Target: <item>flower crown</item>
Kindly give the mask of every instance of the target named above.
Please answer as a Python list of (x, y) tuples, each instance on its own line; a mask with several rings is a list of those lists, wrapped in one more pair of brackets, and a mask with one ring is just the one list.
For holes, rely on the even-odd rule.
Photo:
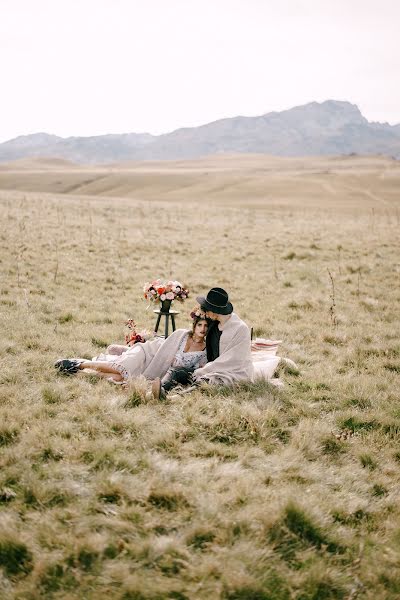
[(190, 312), (190, 316), (193, 320), (198, 319), (206, 319), (206, 316), (205, 311), (202, 310), (200, 306), (197, 306), (193, 308), (194, 309)]

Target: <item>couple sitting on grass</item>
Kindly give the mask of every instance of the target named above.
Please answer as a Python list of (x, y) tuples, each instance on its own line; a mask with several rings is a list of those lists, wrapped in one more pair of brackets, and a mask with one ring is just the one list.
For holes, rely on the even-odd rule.
[[(80, 371), (104, 377), (116, 383), (124, 383), (141, 375), (152, 382), (152, 393), (155, 398), (165, 398), (167, 393), (178, 386), (189, 386), (189, 390), (203, 383), (225, 385), (231, 385), (239, 381), (253, 381), (255, 369), (251, 351), (251, 337), (249, 328), (234, 312), (227, 293), (223, 288), (215, 287), (208, 292), (207, 296), (197, 298), (200, 307), (191, 313), (193, 324), (191, 329), (177, 329), (167, 339), (157, 338), (125, 349), (121, 356), (109, 357), (107, 361), (72, 359), (59, 360), (55, 365), (60, 372), (67, 374), (73, 374)], [(276, 364), (272, 365), (274, 371), (280, 359), (276, 358)]]

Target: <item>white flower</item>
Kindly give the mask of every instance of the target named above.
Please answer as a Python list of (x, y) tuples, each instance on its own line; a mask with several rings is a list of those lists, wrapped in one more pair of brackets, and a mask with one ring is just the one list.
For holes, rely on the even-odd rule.
[(160, 299), (162, 301), (163, 301), (167, 298), (166, 294), (161, 294)]
[(176, 297), (175, 296), (173, 292), (168, 292), (166, 295), (166, 299), (171, 300), (172, 300)]

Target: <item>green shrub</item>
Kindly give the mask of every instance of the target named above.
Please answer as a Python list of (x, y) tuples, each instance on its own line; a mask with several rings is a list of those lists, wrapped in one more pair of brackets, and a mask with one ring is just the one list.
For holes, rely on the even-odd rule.
[(61, 324), (64, 324), (72, 321), (74, 318), (72, 314), (72, 313), (69, 312), (64, 315), (62, 315), (58, 318), (58, 322)]
[(188, 502), (184, 495), (179, 492), (170, 491), (154, 491), (149, 494), (147, 501), (153, 506), (157, 508), (170, 511), (174, 511), (180, 508), (189, 506)]
[(356, 417), (349, 417), (341, 421), (341, 428), (350, 430), (353, 432), (359, 432), (376, 430), (380, 428), (380, 423), (374, 419), (370, 420), (361, 420)]
[(330, 539), (328, 535), (317, 525), (312, 520), (304, 511), (290, 502), (285, 509), (282, 518), (271, 527), (269, 534), (270, 540), (281, 557), (295, 568), (300, 568), (302, 563), (297, 558), (298, 552), (310, 547), (319, 550), (323, 549), (331, 553), (343, 553), (345, 548)]
[(327, 538), (320, 528), (314, 524), (310, 517), (301, 509), (297, 507), (293, 504), (289, 503), (285, 510), (283, 522), (291, 532), (308, 544), (320, 548), (322, 544), (327, 544)]
[(0, 447), (9, 445), (17, 441), (19, 435), (19, 431), (16, 429), (11, 429), (5, 428), (0, 430)]
[(55, 564), (49, 565), (44, 573), (40, 576), (40, 586), (47, 594), (51, 594), (60, 590), (66, 590), (75, 588), (78, 584), (78, 582), (70, 568), (56, 562)]
[(367, 454), (361, 454), (359, 458), (361, 463), (364, 468), (367, 468), (371, 470), (375, 470), (377, 468), (378, 464), (371, 455)]
[(2, 567), (7, 575), (11, 576), (24, 574), (28, 574), (33, 568), (33, 556), (32, 554), (25, 544), (16, 541), (4, 540), (0, 542), (0, 567)]
[(346, 447), (344, 443), (339, 440), (335, 439), (332, 435), (323, 439), (321, 445), (323, 454), (328, 455), (334, 456), (338, 456), (346, 452)]
[(305, 584), (296, 600), (342, 600), (346, 595), (346, 591), (343, 586), (333, 581), (327, 577), (319, 580), (311, 577)]
[(387, 495), (388, 491), (383, 485), (379, 484), (374, 484), (372, 490), (372, 495), (378, 497), (384, 496)]
[(334, 521), (348, 526), (356, 528), (365, 525), (367, 526), (368, 530), (373, 530), (375, 525), (375, 519), (374, 515), (363, 509), (358, 509), (352, 513), (347, 513), (339, 510), (333, 512), (332, 516)]
[(195, 547), (193, 548), (200, 550), (205, 550), (214, 540), (216, 536), (215, 532), (207, 530), (200, 530), (192, 535), (187, 541), (187, 545)]
[(94, 551), (90, 549), (81, 548), (78, 553), (70, 556), (66, 561), (68, 566), (72, 567), (79, 568), (85, 571), (90, 571), (93, 567), (98, 559), (99, 555), (97, 551)]

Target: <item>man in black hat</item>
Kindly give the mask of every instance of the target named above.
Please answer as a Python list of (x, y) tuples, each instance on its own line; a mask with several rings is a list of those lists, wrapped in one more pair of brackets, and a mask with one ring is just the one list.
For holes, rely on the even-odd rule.
[(210, 383), (220, 383), (228, 385), (241, 380), (251, 380), (253, 376), (253, 365), (251, 357), (251, 337), (249, 328), (233, 311), (233, 307), (225, 290), (219, 287), (215, 287), (210, 289), (206, 297), (198, 297), (197, 301), (205, 312), (207, 317), (213, 321), (207, 333), (206, 343), (208, 363), (203, 367), (194, 371), (193, 377), (194, 381), (206, 381)]

